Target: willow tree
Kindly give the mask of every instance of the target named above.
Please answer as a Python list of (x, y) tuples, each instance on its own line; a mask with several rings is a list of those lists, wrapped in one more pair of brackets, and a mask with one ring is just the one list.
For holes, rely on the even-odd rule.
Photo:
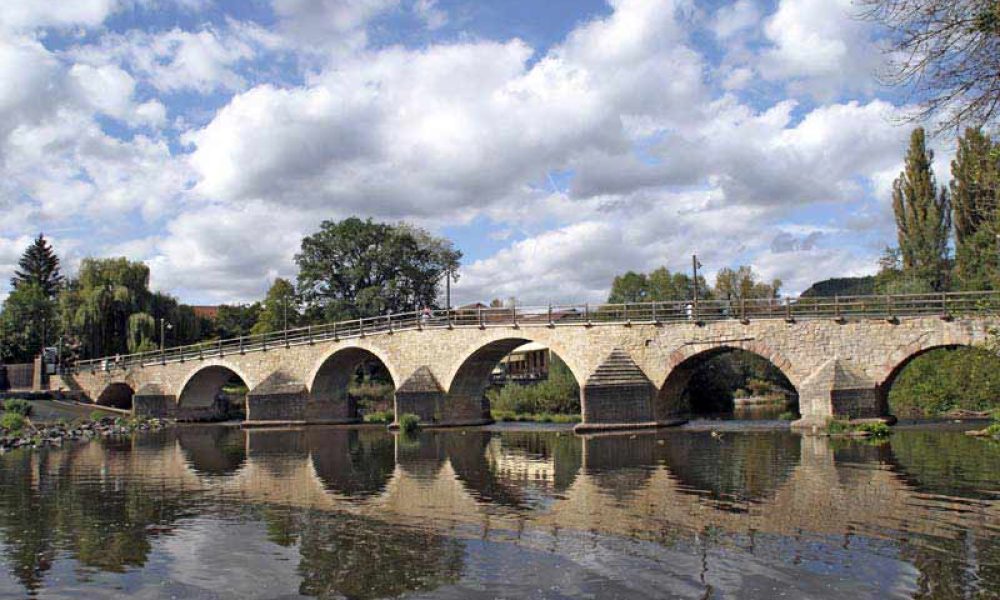
[(156, 321), (150, 314), (143, 312), (138, 312), (130, 315), (127, 322), (127, 345), (129, 353), (135, 353), (151, 351), (157, 349), (156, 336)]
[(912, 133), (904, 170), (893, 184), (893, 207), (897, 228), (899, 260), (903, 277), (911, 284), (937, 291), (946, 290), (948, 283), (949, 253), (948, 245), (951, 222), (948, 190), (943, 187), (939, 189), (932, 169), (933, 152), (926, 147), (925, 130), (917, 127)]

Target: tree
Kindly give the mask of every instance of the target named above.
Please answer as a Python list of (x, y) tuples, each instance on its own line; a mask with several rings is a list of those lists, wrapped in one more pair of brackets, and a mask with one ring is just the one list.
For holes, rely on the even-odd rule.
[(262, 309), (260, 302), (256, 302), (246, 305), (223, 305), (219, 306), (217, 315), (214, 323), (216, 336), (220, 339), (229, 339), (249, 335), (260, 316)]
[(918, 122), (933, 116), (941, 117), (942, 128), (957, 128), (964, 124), (979, 127), (995, 122), (1000, 104), (1000, 5), (994, 0), (860, 0), (866, 17), (885, 26), (889, 30), (888, 41), (889, 68), (882, 76), (886, 84), (911, 88), (922, 104), (922, 110), (912, 117)]
[(258, 318), (250, 331), (253, 335), (276, 331), (280, 331), (287, 328), (296, 326), (300, 318), (297, 298), (292, 283), (282, 278), (277, 278), (268, 291)]
[(951, 162), (952, 179), (950, 183), (951, 201), (955, 238), (955, 276), (964, 289), (990, 289), (997, 278), (997, 256), (996, 237), (997, 231), (996, 210), (1000, 179), (995, 146), (989, 137), (977, 129), (969, 128), (959, 140), (955, 159)]
[(16, 289), (19, 285), (30, 284), (38, 285), (49, 298), (53, 298), (58, 290), (63, 278), (60, 273), (60, 263), (59, 259), (43, 235), (39, 234), (32, 244), (26, 249), (18, 263), (18, 267), (11, 281), (12, 287)]
[(311, 321), (351, 318), (412, 310), (423, 305), (436, 305), (440, 283), (446, 274), (456, 275), (461, 254), (451, 242), (409, 225), (392, 225), (354, 218), (341, 221), (324, 221), (318, 232), (303, 239), (300, 253), (294, 257), (299, 268), (298, 289)]
[[(612, 283), (612, 288), (608, 298), (608, 303), (618, 303), (684, 301), (692, 299), (694, 295), (694, 282), (691, 276), (681, 273), (671, 273), (666, 267), (660, 267), (647, 274), (630, 271), (620, 276), (616, 276)], [(700, 274), (698, 278), (699, 294), (702, 299), (711, 298), (712, 292), (703, 278)]]
[(735, 270), (728, 268), (724, 268), (719, 271), (716, 276), (715, 292), (718, 297), (732, 300), (777, 298), (779, 294), (782, 283), (780, 279), (775, 279), (769, 284), (758, 281), (758, 276), (749, 265), (742, 265)]
[(23, 282), (12, 291), (4, 302), (0, 323), (0, 332), (2, 339), (0, 346), (0, 358), (12, 362), (30, 362), (39, 354), (46, 343), (58, 336), (58, 324), (55, 311), (55, 304), (41, 285), (33, 282)]
[(948, 288), (948, 241), (951, 224), (948, 191), (943, 187), (939, 190), (932, 170), (933, 152), (926, 147), (924, 128), (917, 128), (912, 133), (904, 170), (893, 184), (893, 206), (897, 228), (900, 259), (904, 275), (926, 283), (932, 291), (941, 291)]

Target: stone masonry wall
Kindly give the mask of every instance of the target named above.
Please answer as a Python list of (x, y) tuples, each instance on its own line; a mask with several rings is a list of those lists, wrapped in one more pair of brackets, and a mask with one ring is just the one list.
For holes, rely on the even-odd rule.
[[(909, 357), (930, 347), (984, 343), (989, 328), (1000, 325), (998, 318), (942, 319), (930, 317), (904, 318), (894, 323), (879, 319), (857, 320), (839, 323), (829, 319), (789, 323), (782, 320), (760, 320), (744, 324), (734, 320), (699, 325), (692, 323), (654, 325), (534, 326), (476, 328), (429, 328), (423, 331), (400, 331), (390, 334), (374, 334), (364, 338), (287, 347), (274, 347), (265, 352), (237, 353), (162, 365), (89, 371), (59, 379), (56, 384), (81, 391), (94, 400), (112, 382), (124, 382), (135, 390), (152, 383), (183, 405), (186, 383), (200, 370), (213, 365), (228, 367), (240, 376), (251, 390), (278, 371), (310, 391), (322, 364), (344, 349), (362, 348), (382, 360), (397, 386), (421, 367), (426, 367), (449, 395), (457, 377), (470, 357), (484, 357), (484, 347), (511, 347), (513, 340), (534, 341), (547, 345), (565, 362), (582, 386), (614, 349), (618, 349), (636, 363), (657, 393), (673, 369), (692, 356), (721, 348), (739, 348), (754, 352), (774, 362), (797, 388), (831, 357), (842, 358), (875, 389), (885, 381), (895, 368)], [(452, 396), (443, 402), (455, 401), (444, 414), (447, 418), (467, 418), (483, 410), (479, 399)], [(832, 415), (835, 410), (855, 411), (859, 398), (845, 395), (819, 408)], [(633, 408), (620, 408), (623, 415)]]

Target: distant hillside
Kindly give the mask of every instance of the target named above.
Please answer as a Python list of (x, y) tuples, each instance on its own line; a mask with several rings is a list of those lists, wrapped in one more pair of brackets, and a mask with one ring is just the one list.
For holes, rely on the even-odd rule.
[(870, 295), (875, 294), (875, 279), (873, 275), (863, 277), (833, 278), (814, 283), (800, 295), (804, 297), (820, 297), (843, 296)]

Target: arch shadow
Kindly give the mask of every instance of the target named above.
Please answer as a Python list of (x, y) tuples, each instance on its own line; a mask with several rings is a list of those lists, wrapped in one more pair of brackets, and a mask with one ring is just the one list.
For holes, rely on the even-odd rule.
[(395, 469), (395, 444), (392, 435), (383, 430), (377, 431), (335, 428), (313, 428), (306, 431), (306, 444), (312, 460), (314, 470), (327, 491), (352, 499), (362, 499), (378, 495), (384, 491)]
[[(733, 412), (732, 398), (694, 398), (692, 394), (692, 384), (699, 383), (696, 379), (701, 371), (711, 365), (714, 359), (731, 353), (745, 353), (763, 360), (773, 370), (775, 378), (791, 393), (791, 402), (798, 403), (798, 386), (789, 370), (790, 362), (780, 354), (761, 344), (757, 344), (720, 345), (698, 351), (688, 350), (675, 352), (670, 358), (671, 368), (668, 372), (656, 398), (656, 412), (658, 416), (671, 417), (718, 412)], [(715, 406), (705, 406), (714, 402)]]
[(234, 368), (223, 364), (211, 364), (197, 369), (188, 376), (177, 395), (176, 413), (178, 421), (216, 421), (229, 418), (230, 414), (239, 411), (245, 416), (246, 412), (246, 394), (232, 398), (222, 389), (232, 381), (240, 380), (244, 388), (249, 388), (249, 381)]
[[(492, 421), (490, 407), (486, 392), (491, 384), (491, 375), (504, 358), (519, 347), (537, 340), (521, 335), (496, 339), (479, 344), (464, 354), (464, 358), (459, 361), (447, 380), (447, 391), (444, 404), (441, 408), (441, 421), (452, 423), (479, 423)], [(546, 344), (550, 352), (566, 365), (580, 390), (586, 382), (581, 381), (580, 370), (570, 361), (566, 360), (566, 354), (556, 347)]]
[(388, 383), (394, 391), (398, 386), (398, 380), (394, 368), (385, 355), (377, 349), (358, 346), (347, 346), (336, 349), (324, 356), (313, 370), (309, 382), (309, 397), (306, 407), (306, 420), (313, 422), (329, 422), (333, 423), (356, 422), (360, 419), (358, 408), (358, 399), (349, 390), (359, 370), (366, 365), (374, 365), (388, 376)]
[(96, 400), (96, 404), (120, 409), (131, 410), (133, 407), (133, 399), (135, 391), (131, 386), (123, 382), (114, 382), (105, 387)]

